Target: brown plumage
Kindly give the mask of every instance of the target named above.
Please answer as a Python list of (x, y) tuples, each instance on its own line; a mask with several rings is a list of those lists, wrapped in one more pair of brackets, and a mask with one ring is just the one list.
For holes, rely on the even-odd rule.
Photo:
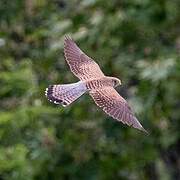
[(66, 37), (64, 44), (64, 52), (65, 58), (70, 68), (74, 75), (78, 77), (80, 81), (76, 83), (67, 84), (59, 85), (53, 85), (49, 86), (46, 90), (46, 95), (49, 100), (57, 104), (62, 104), (60, 105), (66, 106), (70, 104), (86, 92), (88, 92), (98, 106), (105, 112), (110, 116), (119, 121), (123, 123), (143, 131), (147, 132), (136, 118), (134, 114), (125, 99), (119, 95), (117, 91), (113, 88), (121, 84), (121, 82), (118, 78), (105, 76), (101, 70), (98, 64), (91, 58), (86, 55), (76, 44), (70, 37)]

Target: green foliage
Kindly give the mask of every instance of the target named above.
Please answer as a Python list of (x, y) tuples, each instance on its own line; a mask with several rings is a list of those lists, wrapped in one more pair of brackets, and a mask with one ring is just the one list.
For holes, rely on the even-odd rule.
[[(180, 156), (179, 152), (180, 140), (179, 132), (180, 126), (179, 120), (180, 114), (179, 107), (180, 87), (178, 83), (180, 75), (180, 38), (179, 33), (180, 23), (180, 2), (176, 0), (157, 1), (143, 0), (117, 0), (107, 1), (99, 0), (65, 1), (61, 0), (51, 1), (44, 0), (36, 1), (27, 0), (23, 1), (18, 0), (10, 1), (0, 0), (0, 95), (1, 99), (0, 104), (0, 179), (20, 180), (43, 179), (127, 179), (132, 180), (145, 179), (180, 179), (179, 166)], [(98, 109), (89, 96), (85, 95), (71, 106), (65, 108), (49, 103), (45, 97), (44, 90), (49, 84), (73, 82), (77, 81), (70, 71), (63, 57), (63, 41), (66, 34), (71, 36), (85, 52), (99, 63), (105, 74), (119, 77), (122, 81), (122, 87), (117, 88), (120, 94), (128, 100), (143, 126), (150, 132), (149, 136), (113, 120)]]

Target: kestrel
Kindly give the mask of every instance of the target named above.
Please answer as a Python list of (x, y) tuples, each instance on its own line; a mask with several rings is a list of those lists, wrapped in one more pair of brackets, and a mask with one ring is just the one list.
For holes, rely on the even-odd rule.
[(142, 126), (135, 116), (130, 107), (124, 98), (118, 94), (118, 93), (114, 88), (119, 85), (121, 85), (121, 81), (118, 78), (114, 77), (105, 76), (101, 70), (98, 64), (91, 58), (86, 55), (76, 44), (71, 38), (66, 36), (64, 43), (64, 52), (65, 58), (73, 74), (81, 80), (77, 82), (69, 84), (63, 84), (51, 85), (46, 89), (45, 94), (47, 96), (48, 100), (56, 104), (60, 104), (65, 107), (69, 105), (78, 98), (86, 92), (88, 92), (98, 106), (106, 113), (110, 116), (119, 121), (123, 123), (143, 131), (147, 132)]

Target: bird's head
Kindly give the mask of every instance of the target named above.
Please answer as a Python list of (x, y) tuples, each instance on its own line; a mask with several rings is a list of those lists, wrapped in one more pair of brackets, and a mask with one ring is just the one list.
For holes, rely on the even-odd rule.
[(121, 86), (121, 80), (117, 78), (113, 77), (111, 78), (112, 80), (114, 88), (115, 87), (119, 86), (120, 84)]

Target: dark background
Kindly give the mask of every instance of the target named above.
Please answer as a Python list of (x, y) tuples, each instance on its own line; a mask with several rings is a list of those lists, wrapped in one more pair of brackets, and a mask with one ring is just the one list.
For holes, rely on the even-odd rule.
[[(101, 180), (121, 179), (126, 180), (161, 180), (180, 179), (180, 109), (180, 88), (179, 84), (180, 78), (180, 0), (113, 0), (109, 1), (99, 0), (66, 0), (0, 0), (0, 180), (47, 180), (51, 179), (60, 180), (68, 179)], [(106, 75), (119, 77), (122, 81), (122, 86), (116, 89), (131, 105), (142, 125), (150, 132), (149, 136), (137, 130), (124, 125), (110, 118), (98, 108), (89, 96), (85, 95), (67, 108), (61, 107), (48, 102), (44, 94), (44, 90), (49, 84), (62, 83), (69, 83), (79, 81), (71, 72), (64, 59), (63, 52), (64, 35), (70, 35), (87, 54), (98, 62)]]

